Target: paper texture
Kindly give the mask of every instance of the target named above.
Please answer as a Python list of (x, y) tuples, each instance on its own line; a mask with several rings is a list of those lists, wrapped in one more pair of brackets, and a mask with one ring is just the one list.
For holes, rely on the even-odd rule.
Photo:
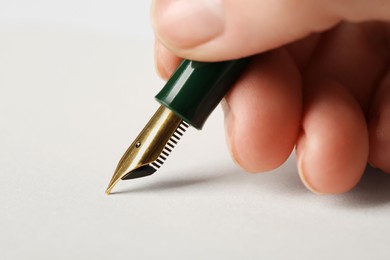
[(21, 27), (2, 27), (0, 45), (0, 249), (2, 259), (253, 259), (372, 259), (388, 259), (388, 245), (390, 230), (390, 181), (389, 176), (372, 171), (354, 191), (341, 196), (318, 196), (307, 191), (299, 181), (293, 157), (286, 164), (273, 172), (259, 175), (245, 174), (231, 162), (224, 142), (222, 114), (219, 107), (201, 132), (192, 129), (187, 132), (161, 170), (151, 177), (118, 183), (113, 196), (103, 194), (119, 159), (158, 106), (153, 97), (163, 84), (154, 71), (152, 40), (140, 40), (107, 34), (65, 30), (42, 27)]

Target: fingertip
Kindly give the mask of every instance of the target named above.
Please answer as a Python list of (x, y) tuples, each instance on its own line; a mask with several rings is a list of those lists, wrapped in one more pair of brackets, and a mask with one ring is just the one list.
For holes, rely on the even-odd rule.
[(305, 173), (306, 171), (304, 168), (304, 162), (305, 155), (304, 150), (306, 142), (306, 136), (304, 130), (302, 129), (297, 140), (296, 149), (296, 154), (297, 168), (299, 176), (302, 182), (307, 189), (316, 194), (323, 194), (314, 188), (307, 178)]
[(157, 72), (162, 79), (167, 80), (172, 74), (176, 69), (182, 60), (182, 59), (176, 56), (162, 45), (160, 42), (156, 40), (155, 43), (155, 56), (154, 54), (155, 60), (155, 67)]
[(371, 111), (369, 121), (369, 127), (370, 149), (369, 161), (372, 166), (380, 169), (385, 172), (390, 173), (390, 104), (390, 69), (389, 69), (382, 80), (375, 94), (375, 96), (371, 105)]
[(198, 0), (194, 1), (160, 0), (154, 0), (151, 14), (153, 27), (157, 37), (166, 47), (179, 56), (194, 60), (213, 61), (226, 60), (249, 56), (279, 47), (309, 35), (314, 32), (323, 31), (335, 25), (339, 20), (328, 13), (321, 2), (300, 1), (292, 3), (284, 0), (268, 1), (246, 0), (239, 1), (229, 0)]
[(228, 146), (234, 161), (248, 172), (262, 172), (271, 170), (283, 164), (292, 152), (299, 131), (301, 112), (300, 78), (294, 63), (289, 60), (289, 56), (282, 49), (266, 55), (262, 55), (255, 59), (248, 69), (226, 97), (226, 102), (223, 106), (225, 113), (225, 126)]
[(356, 185), (364, 172), (367, 163), (368, 153), (368, 135), (364, 115), (359, 105), (352, 95), (337, 83), (332, 81), (325, 81), (312, 86), (306, 99), (303, 121), (303, 129), (304, 133), (299, 138), (297, 144), (297, 158), (298, 170), (302, 181), (309, 190), (319, 194), (336, 194), (348, 191)]
[(176, 53), (191, 49), (210, 41), (224, 31), (224, 0), (208, 0), (186, 1), (160, 0), (158, 1), (153, 1), (151, 12), (152, 24), (159, 40), (164, 43), (164, 45)]
[(297, 158), (297, 168), (299, 176), (302, 182), (307, 189), (313, 193), (319, 195), (323, 195), (327, 193), (323, 193), (315, 189), (315, 188), (310, 182), (306, 176), (305, 171), (306, 173), (306, 169), (304, 169), (304, 165), (303, 161), (305, 157), (304, 155), (304, 151), (300, 151), (296, 158)]

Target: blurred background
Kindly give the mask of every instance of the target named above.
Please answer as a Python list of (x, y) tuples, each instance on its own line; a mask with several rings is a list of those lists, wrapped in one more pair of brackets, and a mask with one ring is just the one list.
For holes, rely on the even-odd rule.
[(55, 0), (37, 0), (33, 1), (25, 0), (5, 0), (0, 2), (0, 25), (3, 27), (18, 27), (27, 26), (60, 27), (71, 29), (102, 33), (108, 33), (130, 37), (138, 37), (152, 39), (152, 31), (149, 22), (149, 12), (151, 0), (113, 0), (109, 1), (105, 0), (98, 0), (94, 1), (88, 0), (69, 0), (65, 1)]

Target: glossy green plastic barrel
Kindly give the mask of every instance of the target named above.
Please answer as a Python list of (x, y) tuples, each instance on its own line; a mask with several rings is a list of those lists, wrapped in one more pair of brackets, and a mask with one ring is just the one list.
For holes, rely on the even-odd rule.
[(188, 123), (200, 130), (209, 116), (231, 87), (235, 82), (249, 61), (249, 57), (237, 60), (218, 62), (200, 62), (184, 60), (173, 75), (168, 81), (162, 90), (156, 95), (156, 99), (163, 105), (170, 109)]

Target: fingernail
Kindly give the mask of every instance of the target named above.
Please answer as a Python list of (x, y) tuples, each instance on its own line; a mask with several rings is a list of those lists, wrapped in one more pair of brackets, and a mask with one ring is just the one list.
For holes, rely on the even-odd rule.
[(185, 48), (194, 47), (207, 42), (214, 38), (223, 32), (224, 28), (224, 19), (223, 0), (170, 0), (168, 1), (155, 1), (152, 11), (152, 17), (156, 32), (160, 39), (167, 44), (176, 47)]
[(297, 150), (297, 166), (299, 175), (302, 182), (308, 190), (318, 195), (322, 195), (324, 194), (315, 189), (308, 179), (306, 173), (307, 175), (306, 170), (304, 166), (304, 151), (301, 150), (303, 149), (299, 147)]
[(223, 111), (224, 113), (225, 118), (229, 116), (230, 114), (230, 110), (231, 112), (230, 106), (226, 100), (227, 99), (223, 98), (220, 103)]
[(223, 98), (220, 104), (221, 104), (221, 107), (224, 113), (224, 118), (225, 130), (228, 147), (231, 151), (231, 140), (232, 136), (231, 125), (231, 111), (230, 106), (226, 100), (227, 99)]
[(240, 164), (237, 159), (237, 154), (234, 147), (233, 133), (234, 129), (233, 130), (234, 125), (233, 120), (233, 115), (229, 104), (224, 97), (221, 102), (221, 106), (224, 113), (225, 134), (226, 139), (226, 143), (232, 159), (234, 163), (238, 166), (240, 166)]

